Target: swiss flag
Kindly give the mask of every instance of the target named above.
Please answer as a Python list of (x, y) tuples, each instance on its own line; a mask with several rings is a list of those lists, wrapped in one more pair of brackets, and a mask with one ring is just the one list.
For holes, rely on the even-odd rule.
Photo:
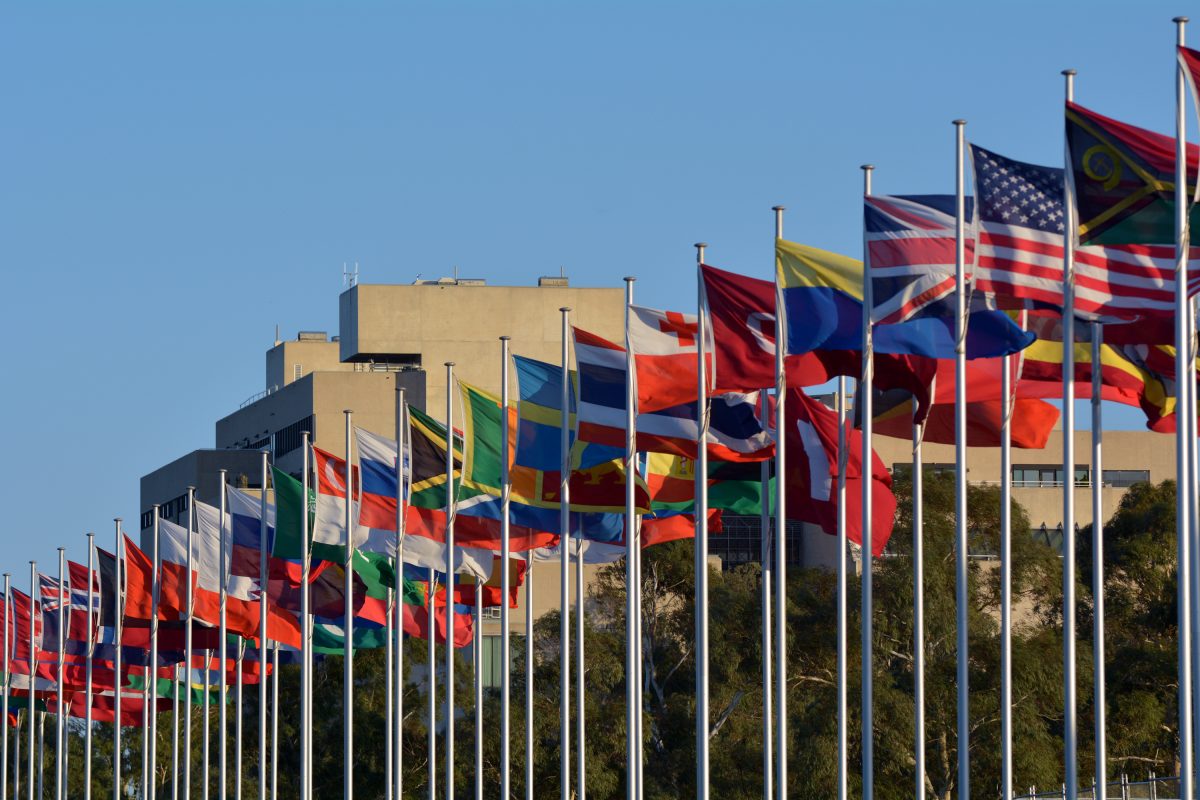
[[(698, 353), (698, 320), (696, 315), (636, 306), (630, 306), (629, 339), (635, 362), (639, 413), (647, 413), (694, 402), (698, 399), (697, 367)], [(707, 360), (710, 376), (712, 361), (710, 356)]]

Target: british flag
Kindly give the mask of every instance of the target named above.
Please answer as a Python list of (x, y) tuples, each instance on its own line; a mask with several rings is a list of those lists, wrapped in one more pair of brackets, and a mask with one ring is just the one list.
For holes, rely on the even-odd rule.
[[(978, 207), (976, 220), (978, 262), (974, 271), (975, 289), (990, 294), (1027, 301), (1036, 306), (1061, 311), (1064, 302), (1063, 275), (1065, 221), (1064, 170), (1019, 162), (972, 144), (971, 150)], [(1174, 244), (1153, 245), (1081, 246), (1075, 250), (1075, 316), (1087, 320), (1119, 321), (1175, 313)], [(1190, 294), (1200, 289), (1200, 275), (1188, 281)], [(1192, 258), (1193, 271), (1200, 258)]]
[[(956, 281), (956, 232), (955, 197), (951, 195), (915, 195), (911, 196), (866, 196), (864, 218), (868, 268), (871, 281), (872, 322), (876, 324), (895, 324), (921, 316), (953, 317), (955, 309), (952, 299)], [(967, 264), (971, 261), (971, 242), (968, 235), (966, 243)], [(969, 218), (971, 211), (968, 199), (963, 218)]]

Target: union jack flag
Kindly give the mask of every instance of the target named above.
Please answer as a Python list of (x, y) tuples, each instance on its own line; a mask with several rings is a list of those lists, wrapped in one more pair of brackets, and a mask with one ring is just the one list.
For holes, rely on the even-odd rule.
[[(971, 151), (978, 206), (976, 219), (978, 262), (974, 271), (975, 288), (983, 292), (1027, 301), (1036, 306), (1061, 311), (1064, 302), (1063, 287), (1064, 233), (1075, 234), (1065, 230), (1064, 191), (1064, 170), (1020, 162), (973, 145)], [(1129, 320), (1146, 316), (1174, 314), (1174, 245), (1079, 246), (1075, 251), (1075, 316), (1087, 320)], [(1195, 294), (1200, 287), (1200, 275), (1189, 280), (1189, 294)], [(1200, 256), (1191, 259), (1191, 265), (1200, 264)]]
[[(951, 195), (915, 195), (911, 196), (866, 196), (864, 217), (868, 270), (871, 282), (872, 322), (876, 324), (900, 323), (918, 316), (954, 317), (955, 308), (952, 297), (955, 290), (956, 236), (955, 197)], [(968, 230), (965, 243), (967, 263), (971, 262), (971, 243)], [(971, 212), (969, 197), (964, 214), (968, 219)]]

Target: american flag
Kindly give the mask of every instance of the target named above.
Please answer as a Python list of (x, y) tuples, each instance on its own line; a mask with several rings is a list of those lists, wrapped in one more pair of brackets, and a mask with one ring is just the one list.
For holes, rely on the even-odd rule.
[[(955, 197), (951, 195), (876, 196), (865, 197), (864, 220), (872, 298), (872, 321), (876, 324), (894, 324), (920, 316), (954, 316), (953, 302), (947, 301), (955, 289), (956, 236)], [(967, 240), (967, 264), (971, 261), (971, 243)], [(969, 203), (963, 212), (969, 217), (971, 211)]]
[[(971, 148), (978, 213), (975, 220), (978, 258), (974, 273), (975, 288), (982, 292), (1031, 302), (1034, 306), (1061, 310), (1063, 305), (1063, 268), (1065, 223), (1063, 170), (1015, 161), (972, 144)], [(1075, 251), (1075, 316), (1088, 320), (1124, 320), (1173, 314), (1175, 305), (1174, 244), (1154, 245), (1080, 246)], [(1200, 275), (1189, 280), (1190, 294), (1200, 289)], [(1198, 258), (1190, 260), (1192, 265), (1200, 263)]]

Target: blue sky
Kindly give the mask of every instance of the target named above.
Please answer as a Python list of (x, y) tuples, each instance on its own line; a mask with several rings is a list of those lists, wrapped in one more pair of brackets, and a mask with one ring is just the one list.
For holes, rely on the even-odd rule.
[[(787, 205), (787, 238), (854, 254), (860, 252), (860, 163), (876, 163), (876, 192), (903, 193), (953, 191), (953, 118), (968, 119), (968, 135), (987, 147), (1030, 162), (1061, 163), (1061, 68), (1078, 68), (1077, 99), (1112, 116), (1167, 132), (1172, 123), (1173, 15), (1189, 9), (1154, 3), (825, 4), (787, 3), (148, 3), (7, 3), (0, 28), (2, 186), (0, 200), (5, 380), (0, 405), (9, 455), (0, 470), (6, 519), (4, 567), (20, 574), (30, 557), (49, 563), (57, 543), (81, 559), (87, 529), (110, 539), (113, 515), (137, 522), (139, 476), (194, 448), (213, 446), (214, 422), (263, 386), (263, 355), (278, 323), (286, 337), (301, 329), (336, 330), (342, 264), (358, 262), (363, 282), (402, 282), (452, 273), (523, 284), (563, 268), (576, 285), (617, 285), (624, 274), (638, 275), (638, 301), (678, 309), (691, 301), (693, 242), (707, 240), (712, 264), (767, 278), (772, 271), (772, 204)], [(1136, 414), (1110, 413), (1123, 427), (1141, 427)]]

